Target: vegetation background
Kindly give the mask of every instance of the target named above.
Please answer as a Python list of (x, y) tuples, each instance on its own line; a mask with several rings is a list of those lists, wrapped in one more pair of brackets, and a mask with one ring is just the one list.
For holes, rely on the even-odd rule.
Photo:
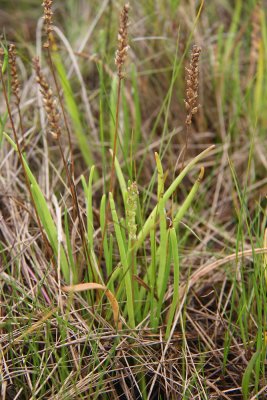
[[(91, 1), (83, 0), (44, 1), (47, 10), (53, 9), (53, 34), (49, 33), (43, 23), (44, 8), (39, 0), (0, 0), (1, 49), (0, 158), (0, 376), (2, 399), (263, 399), (267, 398), (266, 363), (266, 336), (267, 235), (266, 231), (267, 145), (267, 47), (266, 0), (218, 0), (210, 1), (160, 0), (132, 1), (130, 5), (126, 58), (123, 62), (124, 79), (118, 79), (114, 61), (118, 43), (118, 33), (123, 2), (112, 0)], [(195, 67), (197, 112), (193, 115), (190, 127), (186, 129), (188, 90), (195, 46), (202, 49)], [(11, 43), (15, 43), (17, 56), (15, 62), (12, 57)]]

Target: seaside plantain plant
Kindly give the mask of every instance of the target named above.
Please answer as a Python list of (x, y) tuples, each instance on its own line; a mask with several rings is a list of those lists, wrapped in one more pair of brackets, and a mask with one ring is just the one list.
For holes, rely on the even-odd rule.
[[(63, 102), (59, 93), (61, 85), (66, 97), (67, 111), (76, 122), (75, 129), (77, 133), (81, 131), (78, 119), (74, 117), (73, 98), (65, 83), (67, 79), (62, 67), (53, 35), (51, 1), (45, 1), (44, 5), (46, 41), (44, 46), (48, 53), (49, 63), (56, 88), (56, 95), (42, 71), (37, 57), (32, 61), (47, 117), (47, 130), (58, 145), (59, 153), (62, 159), (72, 204), (72, 214), (65, 208), (64, 219), (64, 236), (59, 234), (59, 228), (53, 219), (49, 204), (27, 162), (27, 154), (23, 153), (25, 142), (20, 139), (12, 117), (4, 76), (7, 65), (3, 64), (1, 76), (5, 97), (15, 142), (10, 135), (4, 132), (4, 136), (19, 155), (39, 228), (49, 251), (49, 256), (55, 272), (60, 268), (58, 279), (64, 282), (63, 290), (67, 292), (80, 292), (88, 290), (104, 290), (111, 303), (115, 327), (122, 329), (128, 327), (133, 329), (143, 321), (150, 320), (150, 327), (155, 331), (164, 323), (167, 311), (166, 339), (170, 334), (175, 314), (179, 304), (179, 240), (178, 231), (179, 223), (195, 198), (204, 174), (203, 166), (193, 186), (184, 201), (168, 215), (165, 208), (182, 181), (193, 168), (207, 156), (214, 146), (209, 147), (184, 166), (189, 130), (193, 115), (198, 111), (198, 68), (200, 47), (194, 46), (187, 79), (186, 106), (188, 114), (186, 121), (187, 133), (183, 155), (182, 170), (167, 189), (165, 189), (165, 175), (159, 155), (155, 152), (155, 168), (158, 178), (157, 203), (146, 220), (141, 222), (137, 215), (138, 207), (142, 207), (139, 197), (138, 182), (130, 180), (127, 185), (117, 154), (117, 150), (122, 82), (125, 77), (123, 70), (128, 50), (128, 24), (129, 4), (122, 8), (115, 63), (117, 67), (116, 96), (113, 107), (114, 121), (112, 137), (113, 141), (110, 181), (108, 196), (103, 194), (100, 207), (100, 242), (94, 226), (93, 209), (93, 186), (95, 167), (91, 165), (88, 183), (83, 175), (81, 179), (86, 207), (86, 223), (84, 222), (78, 199), (73, 159), (71, 138)], [(22, 116), (20, 110), (19, 81), (16, 69), (16, 58), (15, 47), (11, 44), (9, 52), (11, 71), (11, 87), (20, 116), (20, 129), (23, 134)], [(75, 257), (70, 237), (70, 228), (76, 219), (83, 255), (82, 259)], [(119, 184), (124, 213), (120, 216), (114, 196), (114, 187), (116, 179)], [(71, 167), (69, 167), (61, 140), (64, 127), (68, 134)], [(90, 306), (96, 306), (101, 300), (101, 295), (91, 295), (86, 297)], [(141, 253), (149, 261), (145, 272), (139, 265), (137, 256)], [(166, 297), (173, 276), (173, 289), (171, 299)], [(85, 152), (85, 143), (80, 135), (77, 139)], [(119, 253), (119, 261), (113, 256), (117, 248)], [(107, 228), (113, 224), (113, 233)], [(88, 152), (89, 157), (86, 161), (90, 162), (92, 155)], [(55, 74), (59, 73), (59, 84)], [(83, 262), (83, 266), (79, 265), (79, 259)], [(98, 258), (95, 250), (99, 250)]]

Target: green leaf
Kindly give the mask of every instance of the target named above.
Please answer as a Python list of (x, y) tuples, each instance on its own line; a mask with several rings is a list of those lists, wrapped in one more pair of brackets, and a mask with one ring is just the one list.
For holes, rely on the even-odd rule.
[(249, 396), (251, 395), (251, 391), (249, 388), (252, 373), (256, 362), (260, 356), (261, 355), (261, 351), (259, 349), (251, 358), (249, 362), (243, 375), (242, 382), (242, 391), (244, 398), (244, 400), (248, 400)]
[[(46, 234), (55, 254), (58, 255), (58, 238), (57, 229), (50, 212), (48, 207), (44, 196), (37, 182), (28, 165), (24, 156), (22, 155), (24, 165), (26, 173), (30, 182), (33, 197), (37, 211)], [(62, 244), (60, 247), (60, 253), (61, 267), (64, 278), (68, 284), (70, 279), (70, 274), (68, 262)], [(5, 137), (17, 152), (17, 146), (9, 136), (4, 132)]]

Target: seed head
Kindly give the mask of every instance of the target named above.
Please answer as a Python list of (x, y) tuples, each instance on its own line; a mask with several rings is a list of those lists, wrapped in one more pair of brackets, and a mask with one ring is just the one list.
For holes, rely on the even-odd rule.
[(129, 47), (127, 42), (128, 36), (128, 23), (129, 15), (128, 17), (130, 7), (128, 3), (126, 4), (125, 4), (121, 12), (120, 19), (120, 23), (118, 35), (118, 48), (116, 52), (115, 59), (115, 63), (117, 67), (117, 71), (119, 79), (123, 79), (124, 76), (122, 70), (124, 64), (127, 56), (127, 54)]
[(61, 134), (60, 125), (59, 126), (60, 115), (58, 109), (57, 101), (53, 95), (53, 91), (47, 82), (45, 77), (42, 73), (40, 67), (39, 59), (37, 57), (33, 59), (33, 62), (36, 74), (36, 80), (39, 85), (41, 94), (42, 94), (43, 101), (47, 116), (49, 128), (50, 128), (50, 133), (54, 139), (58, 140)]
[(20, 101), (20, 88), (16, 64), (16, 49), (14, 44), (10, 44), (8, 50), (8, 56), (10, 68), (11, 78), (11, 85), (12, 91), (15, 97), (16, 104), (19, 105)]
[(44, 47), (48, 48), (49, 46), (50, 48), (50, 37), (52, 30), (53, 32), (52, 23), (52, 19), (53, 15), (52, 8), (53, 0), (44, 0), (42, 5), (44, 8), (44, 15), (43, 17), (44, 21), (44, 25), (47, 38), (47, 42), (44, 43)]
[(199, 107), (198, 100), (199, 72), (199, 61), (201, 50), (201, 48), (197, 46), (193, 46), (189, 68), (186, 68), (187, 75), (186, 80), (186, 94), (185, 105), (187, 113), (186, 121), (186, 125), (191, 125), (192, 121), (192, 116), (197, 113)]
[(136, 235), (137, 227), (135, 222), (137, 205), (138, 193), (139, 195), (138, 188), (136, 182), (129, 182), (129, 184), (127, 194), (126, 209), (127, 225), (129, 237), (130, 240), (134, 240), (136, 239)]

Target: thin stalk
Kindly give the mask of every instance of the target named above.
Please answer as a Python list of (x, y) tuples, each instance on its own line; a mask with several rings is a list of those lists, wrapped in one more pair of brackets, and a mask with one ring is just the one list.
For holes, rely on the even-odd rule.
[[(119, 122), (120, 99), (121, 95), (121, 83), (122, 79), (120, 76), (118, 80), (117, 98), (116, 107), (115, 128), (113, 146), (112, 154), (112, 158), (111, 173), (110, 178), (109, 193), (114, 194), (115, 171), (115, 164), (117, 149), (118, 130)], [(110, 197), (108, 197), (108, 200), (106, 208), (105, 217), (105, 222), (100, 245), (99, 252), (98, 264), (100, 268), (100, 266), (103, 254), (103, 248), (104, 238), (106, 234), (109, 216), (110, 202)]]
[[(117, 148), (118, 131), (119, 121), (120, 100), (121, 96), (121, 84), (124, 77), (122, 70), (126, 60), (128, 49), (128, 45), (127, 41), (128, 37), (128, 15), (130, 6), (127, 2), (122, 9), (120, 16), (120, 20), (118, 36), (118, 47), (116, 53), (115, 59), (115, 63), (117, 67), (118, 82), (117, 95), (116, 110), (115, 125), (115, 129), (113, 143), (113, 149), (111, 171), (109, 193), (113, 196), (114, 189), (115, 173), (115, 163)], [(99, 266), (102, 258), (103, 248), (103, 243), (107, 227), (108, 221), (108, 211), (110, 207), (110, 195), (108, 201), (106, 212), (105, 225), (100, 247), (99, 254)]]
[(50, 50), (50, 47), (48, 47), (47, 50), (48, 57), (50, 70), (51, 70), (56, 89), (57, 95), (60, 105), (63, 117), (64, 123), (67, 133), (68, 140), (70, 153), (71, 169), (71, 176), (73, 176), (74, 172), (74, 168), (73, 149), (70, 131), (69, 126), (67, 120), (65, 109), (64, 107), (62, 98), (60, 94), (60, 89), (57, 80), (54, 67)]
[(50, 47), (52, 43), (51, 38), (52, 40), (51, 34), (48, 38), (47, 55), (48, 53), (49, 66), (52, 73), (54, 82), (62, 113), (65, 127), (67, 131), (69, 146), (71, 162), (71, 168), (69, 169), (67, 164), (61, 144), (59, 139), (58, 142), (59, 148), (64, 167), (66, 174), (71, 195), (73, 203), (74, 216), (74, 220), (78, 218), (79, 229), (83, 247), (84, 255), (90, 266), (92, 274), (93, 279), (96, 283), (98, 281), (95, 276), (87, 244), (85, 237), (85, 230), (81, 216), (79, 206), (75, 185), (73, 178), (74, 174), (74, 169), (73, 152), (70, 131), (63, 103), (62, 98), (60, 94), (60, 89), (57, 80), (51, 54)]
[(22, 120), (22, 118), (20, 106), (19, 104), (16, 104), (16, 107), (18, 112), (19, 118), (19, 122), (22, 138), (22, 152), (24, 151), (26, 146), (25, 145), (25, 138), (23, 125)]
[(3, 90), (5, 100), (9, 117), (11, 124), (11, 126), (18, 151), (19, 159), (22, 167), (25, 180), (26, 184), (30, 197), (34, 210), (39, 230), (40, 230), (45, 246), (47, 254), (50, 260), (52, 260), (53, 266), (55, 267), (54, 261), (51, 253), (52, 251), (51, 247), (45, 234), (43, 230), (42, 226), (37, 210), (36, 206), (31, 189), (30, 183), (27, 175), (26, 170), (24, 163), (21, 149), (13, 119), (9, 103), (7, 96), (7, 93), (5, 84), (2, 71), (2, 67), (0, 65), (0, 71), (1, 79)]
[(115, 161), (117, 150), (118, 129), (119, 121), (120, 97), (121, 99), (121, 84), (122, 80), (123, 79), (119, 78), (118, 83), (117, 95), (116, 110), (115, 127), (114, 140), (113, 144), (112, 161), (111, 169), (110, 182), (109, 190), (112, 194), (113, 196), (114, 192), (115, 170)]
[(127, 303), (126, 301), (127, 310), (129, 321), (129, 325), (133, 328), (135, 325), (135, 316), (133, 299), (132, 292), (132, 286), (131, 269), (129, 265), (128, 259), (120, 226), (113, 197), (110, 191), (110, 206), (116, 237), (120, 255), (121, 262), (122, 264), (125, 283), (126, 293), (126, 297)]
[(24, 129), (23, 128), (21, 112), (20, 107), (20, 101), (21, 97), (20, 92), (20, 85), (17, 71), (16, 62), (16, 49), (14, 44), (10, 44), (8, 48), (8, 53), (7, 51), (8, 58), (8, 62), (10, 66), (11, 84), (11, 90), (15, 99), (15, 105), (17, 109), (19, 117), (19, 122), (22, 138), (22, 152), (25, 147)]
[(92, 264), (91, 258), (89, 252), (86, 239), (85, 236), (85, 230), (83, 222), (80, 213), (79, 205), (76, 191), (75, 184), (72, 177), (70, 172), (69, 171), (65, 157), (63, 151), (60, 141), (60, 139), (58, 139), (58, 143), (61, 156), (61, 157), (63, 161), (65, 170), (66, 170), (67, 176), (68, 181), (74, 205), (78, 220), (80, 234), (82, 242), (85, 259), (87, 260), (90, 266), (94, 282), (97, 283), (97, 281)]
[(165, 337), (167, 339), (169, 338), (170, 332), (172, 325), (175, 313), (179, 305), (179, 283), (180, 267), (179, 262), (178, 243), (176, 234), (175, 229), (173, 226), (170, 230), (170, 236), (172, 255), (173, 260), (174, 264), (173, 271), (174, 278), (173, 291), (173, 296), (171, 305), (170, 310), (168, 315), (168, 319)]
[(185, 139), (185, 143), (184, 147), (182, 151), (183, 152), (182, 157), (181, 170), (185, 169), (184, 168), (184, 165), (187, 152), (188, 148), (188, 138), (191, 137), (191, 123), (190, 125), (186, 125), (186, 132)]

